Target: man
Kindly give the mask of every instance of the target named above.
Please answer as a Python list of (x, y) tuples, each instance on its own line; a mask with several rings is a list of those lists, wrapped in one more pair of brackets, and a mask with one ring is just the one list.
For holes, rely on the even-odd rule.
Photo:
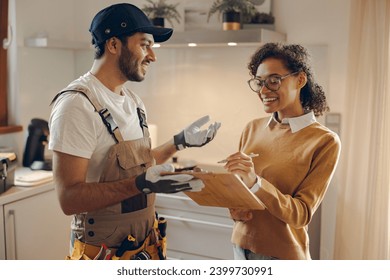
[(60, 204), (64, 214), (73, 215), (71, 227), (71, 253), (68, 259), (165, 259), (165, 251), (164, 234), (159, 231), (154, 207), (155, 193), (171, 193), (181, 191), (199, 191), (203, 186), (203, 182), (188, 175), (159, 175), (165, 171), (174, 171), (172, 165), (163, 164), (178, 150), (194, 146), (201, 147), (213, 139), (221, 123), (214, 123), (204, 130), (199, 128), (210, 120), (208, 116), (202, 118), (190, 125), (166, 143), (152, 150), (146, 119), (145, 108), (140, 98), (123, 85), (128, 81), (142, 81), (150, 63), (157, 60), (152, 48), (154, 42), (164, 42), (172, 36), (173, 29), (154, 27), (143, 12), (133, 5), (124, 3), (110, 6), (97, 13), (91, 24), (92, 43), (95, 47), (95, 59), (90, 71), (72, 83), (55, 97), (49, 122), (50, 128), (50, 139), (49, 148), (53, 150), (53, 171)]

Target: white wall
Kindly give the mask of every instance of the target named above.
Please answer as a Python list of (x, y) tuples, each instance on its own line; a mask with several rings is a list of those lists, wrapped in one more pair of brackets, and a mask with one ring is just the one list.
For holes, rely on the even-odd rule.
[(346, 79), (348, 46), (349, 34), (349, 20), (350, 0), (293, 0), (274, 0), (274, 12), (276, 19), (276, 30), (287, 34), (288, 41), (303, 44), (324, 44), (328, 46), (329, 72), (329, 85), (328, 99), (332, 112), (341, 112), (344, 107), (344, 94), (346, 90)]
[[(161, 143), (195, 119), (205, 114), (210, 114), (213, 121), (221, 121), (223, 124), (215, 140), (203, 149), (190, 149), (182, 152), (180, 157), (208, 163), (214, 163), (237, 149), (238, 139), (244, 124), (250, 119), (264, 115), (261, 105), (245, 84), (248, 77), (246, 66), (250, 54), (254, 51), (254, 47), (239, 47), (241, 48), (161, 49), (156, 50), (159, 61), (153, 65), (142, 84), (129, 84), (144, 100), (148, 109), (149, 121), (158, 124), (158, 141)], [(21, 158), (28, 124), (31, 118), (37, 117), (47, 119), (50, 112), (49, 102), (55, 93), (80, 74), (88, 70), (92, 61), (92, 53), (88, 51), (75, 51), (60, 49), (42, 49), (28, 48), (24, 46), (24, 38), (41, 35), (60, 40), (90, 41), (88, 30), (91, 19), (96, 12), (107, 5), (121, 1), (95, 0), (10, 0), (16, 7), (16, 47), (18, 55), (14, 62), (17, 71), (13, 76), (12, 99), (18, 104), (11, 104), (14, 119), (26, 129), (21, 133), (0, 136), (0, 146), (6, 145), (15, 146)], [(273, 0), (273, 10), (276, 20), (276, 30), (287, 34), (288, 41), (301, 44), (327, 46), (326, 75), (329, 103), (332, 112), (341, 112), (345, 104), (347, 50), (350, 0)], [(321, 255), (325, 258), (331, 258), (333, 253), (333, 236), (338, 173), (336, 175), (334, 186), (330, 189), (323, 207), (323, 219), (326, 223)], [(130, 2), (143, 5), (143, 0)], [(177, 30), (182, 30), (183, 26), (179, 25)], [(182, 7), (185, 1), (180, 1)]]

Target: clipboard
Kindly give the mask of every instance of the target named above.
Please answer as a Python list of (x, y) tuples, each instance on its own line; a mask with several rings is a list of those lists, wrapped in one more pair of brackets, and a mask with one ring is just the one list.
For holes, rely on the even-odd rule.
[[(194, 177), (202, 180), (205, 186), (200, 192), (182, 192), (199, 205), (206, 206), (210, 206), (228, 208), (239, 208), (255, 210), (262, 210), (266, 208), (258, 197), (254, 195), (238, 176), (230, 173), (197, 172), (180, 172), (174, 173), (168, 173), (171, 174), (189, 174), (194, 176)], [(166, 172), (164, 175), (168, 175)]]

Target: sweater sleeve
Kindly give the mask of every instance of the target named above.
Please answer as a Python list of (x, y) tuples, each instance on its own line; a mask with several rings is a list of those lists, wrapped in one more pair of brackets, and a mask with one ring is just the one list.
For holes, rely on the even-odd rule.
[(300, 228), (306, 226), (311, 220), (312, 216), (322, 201), (335, 171), (340, 154), (341, 146), (340, 140), (337, 134), (330, 132), (326, 134), (326, 140), (319, 145), (312, 160), (310, 169), (306, 176), (292, 195), (288, 194), (284, 194), (276, 187), (262, 177), (262, 187), (255, 193), (266, 206), (267, 210), (274, 216), (293, 227)]

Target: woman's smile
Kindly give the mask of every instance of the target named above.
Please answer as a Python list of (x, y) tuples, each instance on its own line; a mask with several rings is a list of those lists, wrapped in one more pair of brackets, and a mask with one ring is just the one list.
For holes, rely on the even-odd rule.
[(276, 97), (264, 97), (266, 98), (261, 98), (264, 105), (268, 105), (273, 103), (274, 102), (278, 100), (278, 98)]

